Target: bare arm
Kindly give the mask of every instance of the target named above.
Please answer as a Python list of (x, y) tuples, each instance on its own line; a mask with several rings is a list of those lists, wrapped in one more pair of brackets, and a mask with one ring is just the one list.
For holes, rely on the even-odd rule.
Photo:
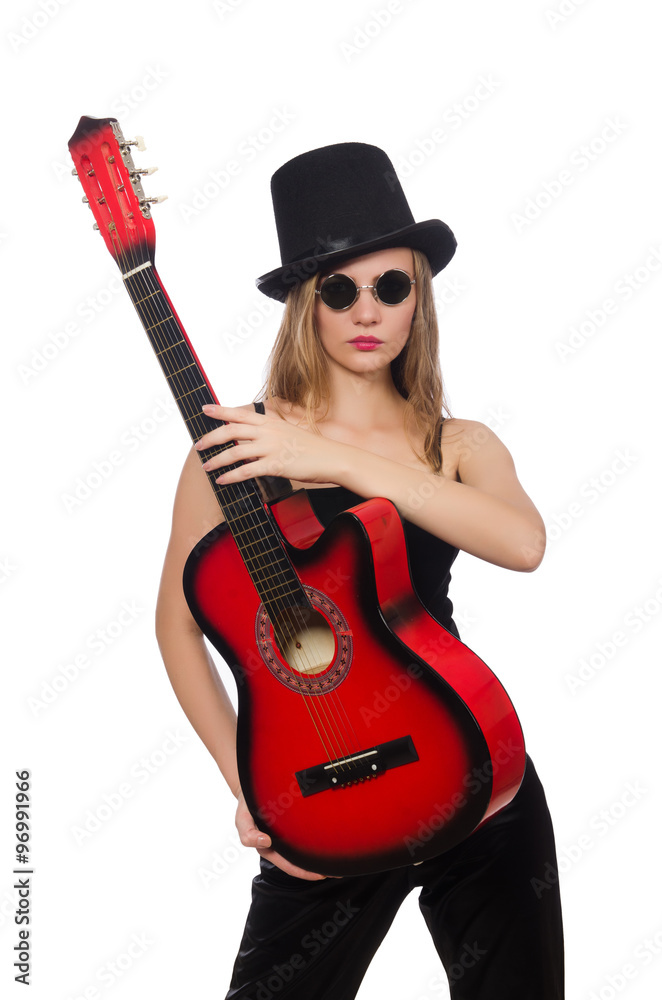
[(192, 452), (187, 459), (179, 482), (174, 505), (172, 532), (165, 559), (156, 609), (156, 635), (169, 678), (182, 708), (219, 767), (228, 785), (236, 796), (239, 789), (235, 751), (236, 716), (230, 700), (208, 652), (201, 631), (192, 617), (185, 599), (182, 586), (183, 568), (190, 551), (203, 535), (223, 518), (210, 490), (196, 454)]
[[(209, 414), (229, 422), (206, 435), (198, 444), (204, 447), (241, 438), (243, 442), (210, 460), (206, 467), (220, 470), (224, 484), (264, 474), (281, 475), (303, 482), (318, 483), (335, 482), (365, 497), (382, 496), (391, 500), (405, 518), (457, 547), (487, 561), (513, 570), (530, 571), (538, 566), (545, 551), (545, 532), (542, 518), (518, 480), (510, 452), (490, 429), (476, 421), (452, 420), (444, 428), (444, 449), (457, 469), (457, 479), (436, 475), (346, 443), (319, 436), (279, 419), (236, 408), (210, 407)], [(223, 473), (223, 466), (244, 459), (255, 459), (231, 472)]]
[(270, 848), (270, 838), (257, 828), (245, 804), (238, 775), (236, 753), (236, 713), (206, 646), (202, 633), (189, 610), (182, 587), (182, 576), (185, 563), (192, 548), (210, 530), (223, 519), (196, 452), (192, 451), (186, 460), (179, 483), (174, 504), (172, 531), (165, 559), (156, 610), (156, 635), (167, 672), (176, 695), (188, 719), (216, 762), (231, 790), (238, 800), (236, 822), (241, 841), (246, 846), (257, 848), (262, 855), (290, 873), (302, 878), (315, 879), (322, 877), (290, 865)]
[(455, 459), (458, 480), (413, 469), (369, 453), (359, 462), (349, 460), (341, 470), (338, 482), (361, 495), (370, 482), (374, 494), (390, 498), (404, 517), (455, 546), (489, 562), (512, 570), (529, 571), (537, 568), (545, 551), (545, 529), (541, 516), (519, 482), (512, 457), (506, 447), (488, 427), (476, 421), (452, 420), (452, 429), (444, 441), (445, 451)]

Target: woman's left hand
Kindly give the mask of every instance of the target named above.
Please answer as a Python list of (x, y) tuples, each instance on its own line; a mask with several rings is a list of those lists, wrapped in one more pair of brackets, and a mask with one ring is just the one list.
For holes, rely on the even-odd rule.
[[(277, 417), (261, 414), (242, 407), (227, 407), (211, 403), (202, 407), (205, 414), (214, 419), (222, 420), (226, 423), (205, 434), (194, 446), (200, 451), (234, 441), (240, 442), (203, 463), (204, 471), (221, 470), (221, 474), (216, 481), (224, 485), (262, 476), (277, 476), (305, 483), (336, 483), (342, 466), (341, 453), (347, 446), (306, 430)], [(247, 463), (227, 472), (223, 472), (224, 467), (242, 461)]]

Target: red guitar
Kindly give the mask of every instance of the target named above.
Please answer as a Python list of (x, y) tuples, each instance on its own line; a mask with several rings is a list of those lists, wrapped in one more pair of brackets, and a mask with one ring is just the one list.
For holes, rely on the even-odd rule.
[[(524, 741), (516, 713), (503, 687), (482, 660), (439, 624), (419, 602), (410, 580), (402, 523), (394, 505), (386, 499), (370, 499), (337, 516), (325, 531), (315, 516), (303, 490), (269, 501), (259, 481), (217, 486), (214, 471), (208, 477), (226, 520), (198, 543), (185, 566), (184, 587), (193, 616), (229, 666), (237, 683), (239, 703), (237, 749), (241, 787), (257, 825), (271, 836), (275, 849), (299, 867), (329, 875), (368, 873), (423, 861), (450, 849), (511, 800), (521, 783), (525, 763)], [(203, 403), (218, 402), (154, 267), (155, 231), (142, 181), (116, 119), (82, 118), (69, 143), (77, 174), (106, 244), (115, 260), (193, 440), (219, 424), (201, 413)], [(203, 463), (223, 448), (200, 452)]]

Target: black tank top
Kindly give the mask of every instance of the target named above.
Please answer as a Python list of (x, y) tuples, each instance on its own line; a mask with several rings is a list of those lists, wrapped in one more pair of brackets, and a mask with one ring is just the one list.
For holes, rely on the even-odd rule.
[[(458, 630), (452, 618), (453, 606), (448, 594), (451, 577), (450, 570), (459, 550), (432, 534), (403, 518), (403, 522), (408, 555), (411, 578), (419, 598), (432, 615), (448, 630), (459, 638)], [(362, 502), (365, 498), (341, 486), (321, 488), (314, 488), (306, 491), (315, 514), (321, 523), (326, 527), (338, 513)], [(264, 403), (253, 403), (257, 412), (264, 413)]]

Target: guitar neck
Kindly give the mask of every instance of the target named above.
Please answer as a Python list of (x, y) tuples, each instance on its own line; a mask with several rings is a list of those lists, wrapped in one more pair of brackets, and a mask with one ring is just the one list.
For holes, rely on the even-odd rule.
[[(218, 401), (155, 269), (149, 261), (122, 275), (126, 289), (134, 305), (193, 442), (218, 425), (218, 421), (208, 418), (202, 411), (201, 406)], [(224, 488), (214, 482), (214, 477), (209, 475), (210, 484), (224, 513), (227, 504)], [(200, 452), (202, 462), (230, 446), (226, 445)]]
[[(162, 199), (145, 197), (140, 178), (153, 169), (136, 168), (131, 155), (132, 145), (143, 148), (141, 139), (126, 140), (116, 118), (96, 119), (83, 116), (69, 142), (75, 173), (82, 185), (85, 196), (107, 248), (120, 269), (124, 283), (143, 325), (193, 441), (217, 427), (219, 422), (206, 416), (201, 408), (204, 404), (218, 402), (154, 267), (155, 234), (149, 206)], [(256, 589), (273, 623), (284, 608), (309, 605), (305, 592), (286, 553), (274, 519), (265, 504), (255, 480), (226, 485), (216, 484), (216, 471), (206, 475)], [(198, 452), (203, 462), (232, 446), (231, 442)]]
[[(139, 316), (192, 440), (196, 441), (217, 426), (220, 422), (206, 416), (201, 409), (204, 404), (218, 402), (196, 354), (152, 263), (148, 261), (122, 274), (126, 288)], [(271, 619), (284, 607), (308, 605), (306, 595), (286, 553), (272, 516), (265, 505), (255, 480), (223, 485), (215, 482), (218, 471), (207, 473), (209, 482), (255, 586)], [(204, 462), (232, 446), (232, 442), (200, 451), (200, 460)], [(227, 471), (237, 468), (242, 462), (225, 467)]]

